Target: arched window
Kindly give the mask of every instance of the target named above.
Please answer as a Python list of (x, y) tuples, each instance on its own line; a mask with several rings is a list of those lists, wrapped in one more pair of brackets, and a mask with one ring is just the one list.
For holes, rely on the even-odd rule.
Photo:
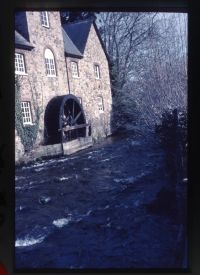
[(47, 76), (56, 76), (56, 72), (55, 65), (54, 56), (51, 50), (50, 49), (46, 49), (45, 52), (45, 60), (46, 72)]

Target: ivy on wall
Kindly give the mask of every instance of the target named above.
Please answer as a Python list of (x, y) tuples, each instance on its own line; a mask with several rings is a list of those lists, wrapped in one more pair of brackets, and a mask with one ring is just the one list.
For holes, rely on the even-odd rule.
[(15, 126), (18, 134), (24, 147), (25, 152), (28, 152), (32, 150), (34, 145), (35, 144), (39, 129), (39, 121), (41, 112), (38, 106), (33, 106), (35, 113), (35, 120), (33, 125), (24, 125), (23, 122), (21, 106), (21, 102), (20, 85), (18, 77), (16, 75), (15, 82)]

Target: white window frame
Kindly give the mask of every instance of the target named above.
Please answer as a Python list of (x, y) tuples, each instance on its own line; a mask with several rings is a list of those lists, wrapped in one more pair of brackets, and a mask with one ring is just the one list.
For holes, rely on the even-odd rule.
[(15, 53), (15, 73), (18, 74), (23, 75), (27, 75), (25, 65), (25, 61), (24, 54), (19, 53)]
[(23, 125), (30, 125), (34, 124), (32, 122), (31, 105), (30, 101), (21, 101), (21, 109), (22, 113)]
[(46, 75), (49, 77), (56, 77), (56, 71), (55, 60), (53, 52), (48, 48), (45, 51), (45, 57), (44, 55), (45, 61)]
[(71, 68), (71, 74), (73, 78), (79, 78), (79, 73), (78, 62), (74, 61), (72, 61), (70, 62)]
[(99, 112), (102, 113), (104, 112), (104, 106), (103, 97), (102, 96), (98, 96), (97, 99), (97, 104)]
[(96, 79), (100, 79), (100, 66), (97, 64), (95, 64), (94, 67), (95, 77)]
[(41, 11), (40, 14), (41, 23), (43, 27), (49, 28), (49, 21), (48, 12), (46, 11)]

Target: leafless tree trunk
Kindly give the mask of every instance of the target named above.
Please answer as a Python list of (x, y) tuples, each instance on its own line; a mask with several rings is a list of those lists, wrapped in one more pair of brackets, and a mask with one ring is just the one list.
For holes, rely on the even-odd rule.
[(175, 108), (179, 107), (186, 108), (187, 102), (187, 15), (178, 13), (136, 13), (118, 12), (110, 13), (100, 13), (98, 20), (98, 25), (107, 50), (113, 64), (111, 73), (114, 79), (113, 84), (113, 89), (115, 92), (115, 101), (120, 108), (120, 102), (123, 102), (123, 108), (126, 108), (126, 100), (130, 110), (130, 102), (135, 103), (145, 123), (150, 126), (158, 122), (165, 108)]

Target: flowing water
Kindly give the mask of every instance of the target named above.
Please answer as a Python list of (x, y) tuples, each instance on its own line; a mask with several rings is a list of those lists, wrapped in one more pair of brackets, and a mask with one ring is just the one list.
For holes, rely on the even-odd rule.
[(146, 206), (154, 200), (157, 194), (163, 186), (169, 184), (164, 165), (162, 149), (140, 138), (136, 139), (130, 136), (108, 141), (81, 152), (70, 156), (38, 161), (28, 165), (16, 168), (16, 175), (15, 188), (16, 192), (15, 227), (16, 238), (15, 243), (15, 250), (16, 268), (68, 268), (72, 269), (93, 268), (148, 268), (177, 267), (175, 261), (177, 236), (179, 227), (177, 223), (166, 216), (157, 215), (149, 212)]

